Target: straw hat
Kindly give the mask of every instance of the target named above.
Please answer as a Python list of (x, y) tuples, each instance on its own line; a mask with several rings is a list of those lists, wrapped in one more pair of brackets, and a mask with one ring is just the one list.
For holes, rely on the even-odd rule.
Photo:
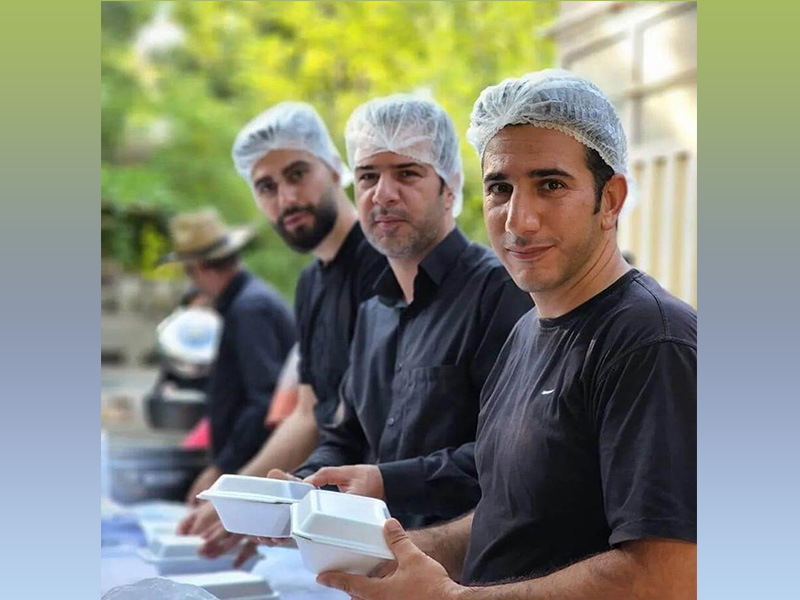
[(199, 260), (203, 261), (223, 258), (236, 252), (246, 245), (254, 236), (254, 230), (248, 226), (242, 226), (230, 227), (225, 224), (214, 209), (205, 209), (198, 212), (179, 214), (170, 221), (169, 228), (173, 251), (161, 258), (158, 264)]

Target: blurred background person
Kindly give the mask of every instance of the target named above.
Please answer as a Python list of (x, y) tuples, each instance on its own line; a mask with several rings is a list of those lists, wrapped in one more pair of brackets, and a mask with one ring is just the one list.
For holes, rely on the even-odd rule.
[(187, 495), (187, 502), (195, 505), (197, 494), (211, 486), (222, 473), (238, 471), (256, 453), (267, 437), (264, 421), (270, 400), (275, 389), (281, 368), (296, 338), (293, 316), (285, 301), (268, 285), (248, 272), (240, 262), (239, 251), (252, 237), (253, 231), (248, 227), (228, 228), (212, 208), (178, 215), (170, 223), (170, 233), (173, 249), (161, 262), (180, 262), (196, 288), (213, 300), (214, 307), (223, 319), (223, 327), (216, 362), (210, 376), (207, 389), (211, 439), (211, 464), (196, 478)]

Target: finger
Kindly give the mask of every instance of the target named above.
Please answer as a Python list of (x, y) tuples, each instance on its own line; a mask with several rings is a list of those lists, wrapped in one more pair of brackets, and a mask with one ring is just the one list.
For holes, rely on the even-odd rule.
[(179, 523), (176, 529), (176, 533), (179, 535), (188, 535), (191, 531), (196, 520), (197, 515), (196, 511), (192, 511)]
[(245, 564), (251, 557), (257, 554), (257, 546), (252, 540), (248, 540), (242, 547), (235, 560), (234, 559), (233, 568), (239, 568)]
[(213, 528), (205, 532), (204, 538), (205, 542), (200, 548), (198, 552), (202, 555), (211, 558), (216, 558), (225, 552), (225, 542), (231, 534), (221, 528)]
[(359, 575), (354, 575), (338, 572), (327, 572), (319, 575), (315, 581), (321, 585), (339, 590), (354, 597), (362, 598), (369, 598), (374, 589), (374, 583), (367, 577)]
[(308, 477), (304, 481), (318, 487), (322, 487), (326, 485), (335, 485), (340, 486), (350, 483), (349, 470), (341, 467), (324, 467)]
[(242, 537), (236, 534), (228, 534), (227, 536), (220, 539), (217, 543), (217, 547), (222, 555), (223, 554), (231, 550), (238, 545), (241, 541)]
[(400, 523), (395, 518), (389, 518), (384, 525), (384, 536), (391, 550), (397, 559), (398, 563), (400, 563), (414, 555), (421, 552), (411, 541)]
[(200, 535), (204, 532), (218, 526), (222, 527), (217, 513), (213, 510), (207, 512), (203, 506), (200, 511), (193, 527), (191, 533), (195, 535)]
[(288, 480), (288, 474), (283, 471), (279, 469), (272, 469), (267, 473), (267, 478), (275, 479)]

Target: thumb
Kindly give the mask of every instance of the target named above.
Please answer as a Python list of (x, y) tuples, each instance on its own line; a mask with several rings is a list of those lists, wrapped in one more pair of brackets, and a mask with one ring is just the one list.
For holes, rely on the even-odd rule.
[(391, 518), (384, 525), (384, 535), (390, 549), (397, 559), (399, 563), (406, 559), (421, 551), (411, 541), (407, 534), (398, 520)]

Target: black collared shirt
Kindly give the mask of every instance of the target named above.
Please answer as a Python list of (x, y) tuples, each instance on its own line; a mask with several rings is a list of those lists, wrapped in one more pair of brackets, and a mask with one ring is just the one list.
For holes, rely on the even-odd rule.
[(361, 303), (373, 295), (373, 285), (387, 264), (385, 257), (375, 250), (364, 237), (360, 224), (356, 223), (345, 239), (335, 258), (327, 265), (316, 259), (302, 271), (297, 285), (295, 311), (300, 339), (300, 382), (311, 385), (317, 398), (315, 412), (318, 424), (328, 423), (338, 404), (338, 389), (349, 363), (349, 350), (354, 331), (358, 308)]
[[(414, 284), (414, 301), (408, 306), (393, 272), (388, 267), (376, 283), (377, 296), (361, 305), (351, 350), (351, 365), (341, 387), (342, 408), (335, 425), (325, 428), (318, 447), (298, 473), (305, 476), (322, 467), (369, 462), (380, 464), (390, 511), (408, 526), (418, 526), (455, 516), (474, 506), (480, 494), (476, 479), (469, 474), (470, 444), (475, 438), (480, 390), (506, 338), (519, 317), (533, 306), (529, 296), (517, 288), (491, 250), (470, 241), (456, 228), (422, 260)], [(466, 444), (467, 469), (450, 465), (450, 452), (439, 453), (430, 459), (420, 458), (444, 448), (456, 448)]]
[(224, 322), (218, 354), (209, 382), (208, 393), (212, 440), (212, 458), (215, 465), (225, 472), (234, 472), (243, 466), (260, 448), (268, 435), (263, 422), (283, 364), (295, 340), (294, 318), (286, 302), (267, 284), (245, 271), (240, 271), (214, 303)]
[(471, 535), (462, 578), (463, 583), (485, 584), (540, 576), (609, 549), (622, 542), (645, 538), (672, 538), (696, 542), (696, 480), (697, 322), (695, 310), (673, 297), (647, 275), (631, 270), (608, 288), (568, 314), (552, 319), (539, 319), (535, 309), (518, 321), (483, 390), (476, 448), (476, 458), (482, 496), (474, 515)]

